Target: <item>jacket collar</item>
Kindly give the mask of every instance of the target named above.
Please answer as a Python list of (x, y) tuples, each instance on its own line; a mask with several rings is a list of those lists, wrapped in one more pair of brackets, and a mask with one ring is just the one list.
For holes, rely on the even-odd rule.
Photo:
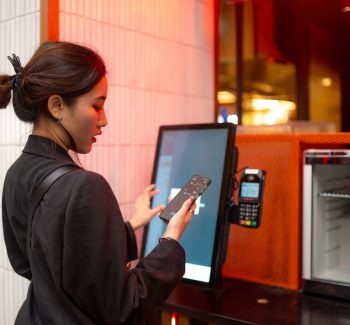
[(29, 135), (27, 142), (23, 150), (23, 153), (33, 154), (55, 160), (62, 160), (68, 163), (75, 163), (67, 151), (52, 140), (48, 138), (36, 135)]

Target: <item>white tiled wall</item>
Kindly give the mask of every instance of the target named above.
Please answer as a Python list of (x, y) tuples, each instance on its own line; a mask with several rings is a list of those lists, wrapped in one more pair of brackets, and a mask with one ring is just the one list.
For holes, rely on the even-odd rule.
[[(13, 69), (6, 56), (16, 53), (20, 58), (23, 64), (25, 64), (39, 44), (40, 39), (40, 0), (0, 0), (0, 73), (14, 74)], [(28, 285), (28, 281), (21, 278), (13, 272), (12, 268), (9, 263), (6, 253), (3, 238), (2, 224), (0, 227), (0, 324), (13, 324), (18, 310), (25, 298)], [(19, 155), (28, 135), (31, 131), (31, 127), (19, 121), (15, 115), (11, 104), (5, 109), (0, 110), (0, 198), (2, 195), (2, 187), (6, 171), (12, 163)]]
[(91, 0), (85, 1), (61, 0), (60, 13), (60, 39), (89, 45), (99, 52), (106, 62), (109, 73), (109, 92), (106, 108), (109, 120), (109, 124), (90, 155), (80, 158), (86, 168), (98, 171), (108, 179), (119, 201), (125, 220), (129, 218), (133, 210), (133, 203), (136, 197), (151, 180), (151, 172), (158, 127), (163, 124), (172, 124), (212, 122), (214, 118), (214, 0), (126, 0)]
[[(109, 120), (108, 126), (90, 154), (79, 158), (85, 167), (103, 174), (110, 183), (120, 203), (125, 219), (129, 218), (132, 213), (134, 199), (150, 181), (158, 127), (163, 124), (197, 123), (212, 122), (214, 117), (214, 0), (60, 0), (60, 39), (82, 43), (96, 49), (105, 60), (108, 68), (109, 92), (106, 108)], [(39, 43), (40, 27), (39, 13), (41, 0), (0, 0), (0, 72), (13, 73), (12, 68), (6, 57), (13, 52), (19, 55), (24, 65)], [(31, 130), (30, 126), (20, 123), (14, 114), (11, 106), (4, 110), (0, 110), (0, 179), (1, 191), (5, 173), (11, 163), (19, 154)], [(14, 274), (8, 262), (2, 238), (0, 245), (0, 324), (12, 324), (19, 306), (24, 299), (27, 283)]]

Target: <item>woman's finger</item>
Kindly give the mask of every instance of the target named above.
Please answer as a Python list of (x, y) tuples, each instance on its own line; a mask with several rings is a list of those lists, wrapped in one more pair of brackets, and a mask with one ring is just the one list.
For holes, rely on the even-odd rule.
[(155, 189), (155, 184), (151, 184), (147, 186), (146, 187), (143, 192), (144, 193), (148, 193), (153, 190)]

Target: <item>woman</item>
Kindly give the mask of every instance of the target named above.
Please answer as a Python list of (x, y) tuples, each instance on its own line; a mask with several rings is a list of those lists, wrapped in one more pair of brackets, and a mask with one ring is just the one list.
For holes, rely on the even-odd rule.
[(168, 224), (162, 240), (149, 255), (142, 259), (135, 268), (129, 270), (126, 263), (136, 257), (136, 243), (134, 230), (147, 224), (163, 207), (150, 209), (150, 198), (157, 193), (153, 185), (148, 186), (137, 201), (135, 213), (129, 222), (124, 223), (115, 197), (105, 179), (98, 174), (78, 168), (56, 181), (41, 200), (31, 223), (30, 250), (26, 250), (28, 222), (31, 198), (45, 177), (60, 166), (75, 164), (67, 150), (87, 154), (107, 123), (104, 105), (107, 95), (106, 68), (101, 58), (89, 48), (67, 42), (47, 42), (39, 47), (25, 67), (21, 66), (19, 58), (14, 55), (9, 58), (16, 72), (14, 76), (0, 75), (0, 107), (4, 108), (9, 104), (12, 92), (15, 113), (23, 121), (33, 123), (33, 131), (29, 137), (22, 154), (7, 172), (3, 193), (3, 225), (6, 247), (11, 264), (16, 272), (30, 281), (28, 295), (17, 316), (16, 324), (141, 324), (148, 315), (157, 310), (180, 280), (184, 272), (185, 253), (177, 241), (192, 217), (193, 198), (187, 200)]

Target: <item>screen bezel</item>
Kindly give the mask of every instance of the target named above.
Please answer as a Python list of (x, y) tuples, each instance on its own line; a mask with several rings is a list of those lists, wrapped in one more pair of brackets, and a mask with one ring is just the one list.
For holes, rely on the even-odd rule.
[[(229, 123), (208, 123), (204, 124), (196, 124), (168, 125), (160, 126), (158, 134), (156, 150), (153, 167), (152, 178), (151, 182), (155, 183), (157, 172), (160, 152), (163, 136), (166, 131), (203, 130), (227, 129), (227, 136), (226, 143), (224, 164), (222, 172), (222, 181), (216, 223), (216, 228), (211, 265), (211, 273), (209, 282), (204, 282), (196, 280), (183, 278), (181, 282), (207, 287), (216, 287), (220, 281), (221, 275), (221, 268), (225, 258), (229, 225), (226, 215), (227, 203), (229, 192), (230, 177), (232, 169), (234, 148), (236, 131), (236, 125)], [(141, 256), (143, 258), (146, 246), (148, 231), (148, 226), (146, 226), (143, 235), (141, 252)]]

